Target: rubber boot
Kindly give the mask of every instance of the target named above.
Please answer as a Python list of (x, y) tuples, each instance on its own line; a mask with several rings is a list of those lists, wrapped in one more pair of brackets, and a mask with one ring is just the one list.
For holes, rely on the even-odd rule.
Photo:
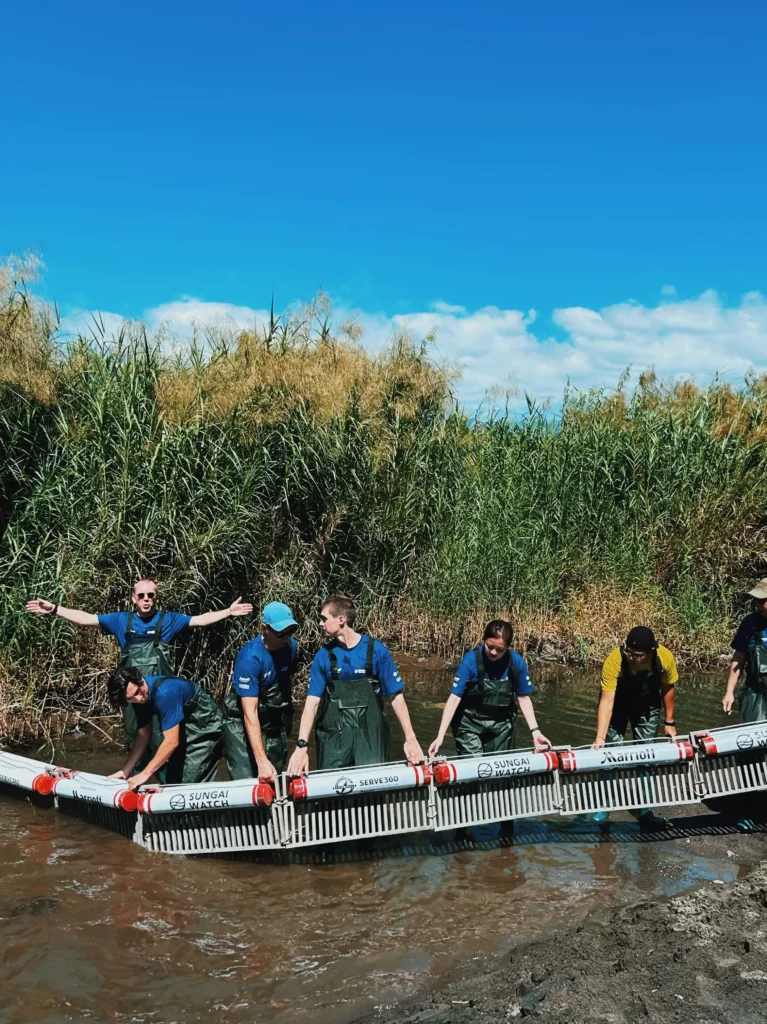
[(654, 814), (650, 809), (645, 808), (634, 810), (630, 812), (637, 819), (641, 829), (649, 831), (665, 829), (668, 825), (668, 821), (661, 816)]

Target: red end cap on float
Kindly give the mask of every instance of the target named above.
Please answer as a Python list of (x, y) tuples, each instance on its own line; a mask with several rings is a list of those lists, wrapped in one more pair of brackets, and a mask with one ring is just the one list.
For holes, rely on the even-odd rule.
[(134, 791), (126, 790), (117, 794), (115, 803), (118, 808), (127, 812), (132, 812), (137, 810), (140, 798)]
[(149, 813), (149, 802), (151, 797), (151, 793), (142, 793), (138, 795), (136, 808), (140, 814)]
[(300, 777), (294, 779), (290, 782), (288, 791), (291, 798), (295, 800), (299, 800), (306, 799), (308, 795), (307, 781), (306, 777)]
[(270, 806), (274, 799), (275, 793), (273, 786), (268, 783), (258, 783), (253, 787), (252, 796), (252, 801), (255, 806)]
[(677, 745), (680, 749), (680, 760), (691, 760), (694, 756), (694, 749), (692, 743), (686, 739), (684, 740), (676, 741)]
[(558, 759), (560, 768), (564, 772), (573, 772), (576, 768), (576, 760), (574, 752), (570, 750), (559, 752)]
[(55, 780), (54, 778), (46, 774), (37, 775), (33, 780), (32, 787), (33, 792), (46, 796), (51, 794), (54, 788)]
[(707, 756), (715, 756), (718, 752), (715, 738), (708, 734), (703, 735), (698, 737), (698, 742), (700, 747)]
[(447, 762), (440, 762), (432, 766), (432, 772), (435, 783), (439, 786), (446, 785), (453, 781), (455, 770), (454, 766)]
[(545, 751), (545, 755), (547, 762), (548, 770), (553, 771), (559, 768), (559, 755), (554, 751)]

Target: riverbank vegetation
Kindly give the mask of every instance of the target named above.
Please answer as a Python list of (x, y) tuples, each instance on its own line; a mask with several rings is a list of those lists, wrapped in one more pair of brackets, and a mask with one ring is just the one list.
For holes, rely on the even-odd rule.
[[(105, 669), (114, 661), (113, 641), (22, 609), (34, 595), (94, 611), (126, 607), (132, 579), (148, 575), (160, 582), (162, 604), (195, 614), (245, 595), (257, 605), (276, 597), (293, 605), (313, 642), (318, 602), (331, 590), (354, 594), (367, 627), (406, 650), (454, 655), (476, 639), (487, 616), (500, 613), (515, 620), (519, 644), (544, 657), (596, 660), (637, 621), (646, 622), (689, 663), (724, 655), (745, 584), (766, 573), (767, 379), (756, 376), (740, 385), (665, 384), (649, 375), (605, 393), (568, 393), (554, 414), (529, 402), (523, 414), (486, 410), (476, 417), (455, 404), (455, 372), (433, 359), (429, 340), (399, 335), (380, 353), (367, 350), (355, 322), (334, 327), (325, 298), (243, 332), (224, 324), (198, 326), (193, 343), (177, 344), (163, 330), (151, 337), (141, 323), (126, 323), (112, 336), (94, 320), (86, 336), (64, 336), (54, 310), (32, 297), (26, 264), (9, 264), (0, 283), (0, 701), (12, 722), (76, 703), (93, 711), (103, 703)], [(214, 688), (224, 684), (234, 650), (255, 624), (239, 621), (191, 634), (179, 668)]]

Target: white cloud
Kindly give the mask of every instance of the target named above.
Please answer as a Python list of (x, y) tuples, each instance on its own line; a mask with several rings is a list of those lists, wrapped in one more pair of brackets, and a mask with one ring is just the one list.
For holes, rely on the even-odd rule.
[[(433, 332), (437, 355), (461, 367), (464, 375), (458, 393), (467, 406), (479, 403), (488, 390), (513, 383), (539, 400), (551, 399), (558, 404), (568, 380), (577, 388), (614, 387), (625, 368), (631, 365), (633, 378), (651, 366), (665, 380), (692, 376), (704, 383), (718, 373), (737, 380), (753, 367), (759, 371), (767, 369), (767, 300), (759, 293), (746, 293), (738, 307), (724, 307), (716, 292), (706, 291), (696, 299), (680, 301), (667, 292), (656, 307), (626, 301), (596, 310), (580, 307), (554, 309), (551, 319), (564, 334), (564, 339), (531, 330), (537, 319), (536, 310), (522, 311), (489, 306), (470, 313), (464, 307), (436, 301), (431, 310), (388, 317), (382, 314), (336, 309), (336, 323), (352, 316), (362, 324), (365, 346), (378, 350), (398, 331), (407, 330), (417, 339)], [(147, 309), (143, 318), (152, 331), (162, 327), (179, 339), (190, 339), (196, 326), (210, 323), (242, 329), (268, 320), (268, 311), (225, 303), (186, 298)], [(68, 319), (68, 330), (83, 329), (92, 314), (77, 312)], [(121, 317), (111, 313), (99, 314), (110, 332), (120, 327)]]
[(183, 338), (190, 337), (196, 327), (207, 324), (212, 324), (223, 327), (230, 326), (240, 330), (244, 330), (268, 320), (268, 311), (221, 302), (207, 302), (191, 297), (184, 298), (157, 306), (146, 311), (143, 318), (152, 331), (165, 326), (175, 335)]

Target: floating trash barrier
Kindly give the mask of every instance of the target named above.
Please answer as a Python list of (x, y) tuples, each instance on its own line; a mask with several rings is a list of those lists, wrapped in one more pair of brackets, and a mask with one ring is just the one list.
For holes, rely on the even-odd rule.
[(313, 772), (296, 780), (280, 774), (271, 785), (252, 779), (189, 785), (143, 786), (134, 793), (124, 781), (69, 769), (0, 751), (0, 782), (5, 787), (50, 796), (58, 809), (131, 838), (150, 851), (178, 854), (225, 854), (246, 851), (279, 851), (346, 841), (468, 827), (523, 818), (692, 804), (704, 799), (767, 789), (767, 722), (694, 732), (688, 736), (643, 743), (608, 744), (600, 749), (564, 747), (549, 751), (513, 750), (480, 756), (441, 758), (420, 766), (393, 763), (335, 771)]

